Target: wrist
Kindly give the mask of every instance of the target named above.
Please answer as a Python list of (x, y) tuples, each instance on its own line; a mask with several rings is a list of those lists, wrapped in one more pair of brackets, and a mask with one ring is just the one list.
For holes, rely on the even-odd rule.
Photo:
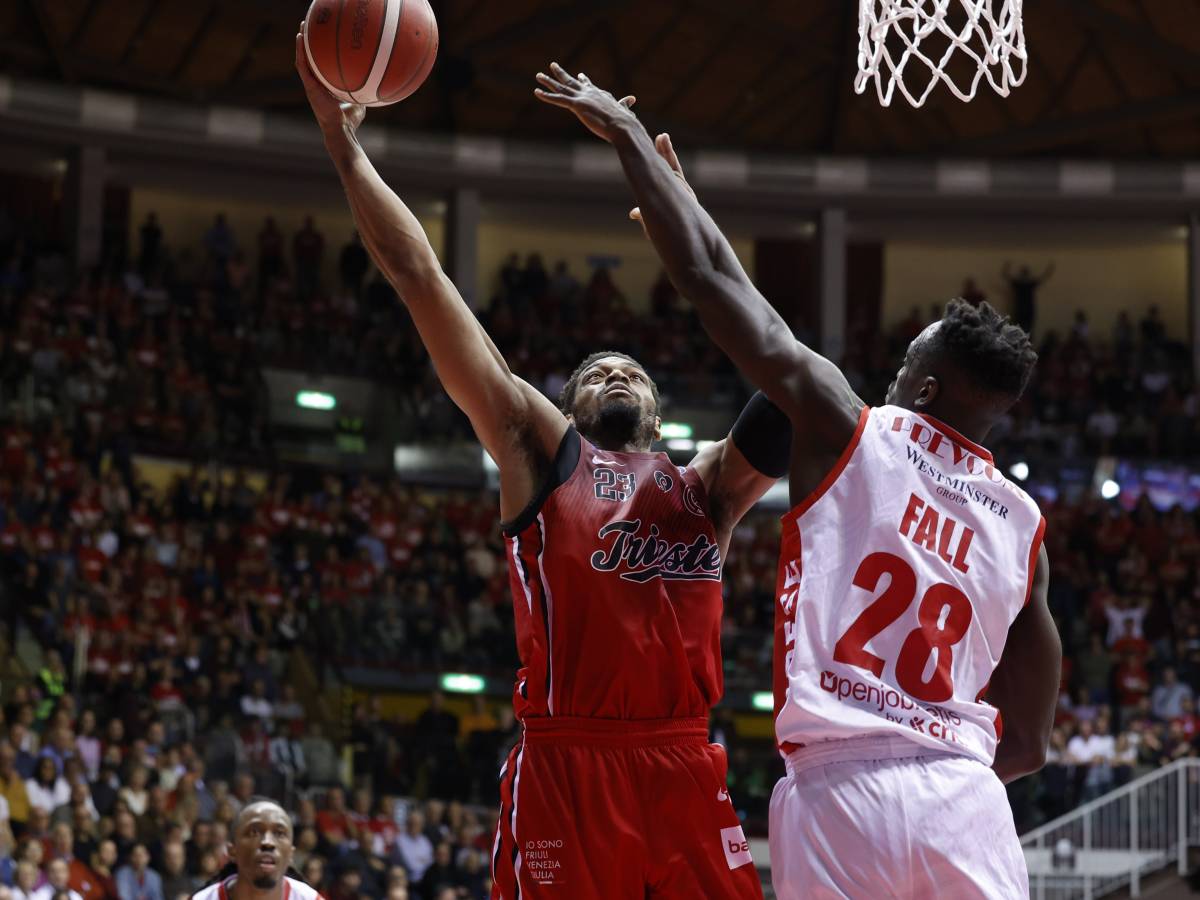
[(324, 143), (328, 153), (337, 165), (349, 160), (358, 152), (359, 146), (353, 129), (343, 123), (327, 128), (323, 128)]
[(610, 139), (612, 144), (619, 149), (623, 147), (633, 147), (639, 142), (639, 138), (648, 136), (640, 121), (631, 113), (627, 113), (615, 121), (610, 129)]

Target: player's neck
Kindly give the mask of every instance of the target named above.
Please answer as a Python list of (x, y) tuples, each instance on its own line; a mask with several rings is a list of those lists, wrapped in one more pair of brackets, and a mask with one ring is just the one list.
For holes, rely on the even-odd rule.
[(272, 887), (264, 889), (257, 888), (250, 880), (237, 877), (228, 893), (231, 900), (282, 900), (284, 889), (284, 879), (282, 878)]

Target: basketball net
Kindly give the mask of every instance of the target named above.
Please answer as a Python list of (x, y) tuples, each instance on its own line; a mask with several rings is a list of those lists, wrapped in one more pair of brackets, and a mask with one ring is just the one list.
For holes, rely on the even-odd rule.
[[(889, 106), (896, 87), (914, 107), (920, 107), (940, 80), (962, 101), (971, 101), (983, 76), (1002, 97), (1023, 82), (1028, 68), (1021, 14), (1022, 0), (860, 0), (858, 70), (854, 91), (861, 95), (873, 78), (881, 105)], [(961, 85), (945, 70), (956, 51), (976, 66), (968, 84)], [(953, 25), (946, 20), (952, 8), (956, 20)], [(938, 59), (932, 57), (948, 42)]]

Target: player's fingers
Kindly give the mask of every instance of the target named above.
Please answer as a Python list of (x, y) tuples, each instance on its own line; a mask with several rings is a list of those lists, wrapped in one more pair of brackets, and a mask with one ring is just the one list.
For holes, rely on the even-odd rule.
[(538, 71), (535, 76), (535, 80), (539, 83), (551, 89), (557, 89), (561, 87), (560, 83), (550, 76), (543, 72)]
[(678, 173), (681, 177), (685, 175), (680, 161), (671, 141), (669, 134), (664, 133), (660, 135), (656, 143), (660, 153), (674, 171)]
[(564, 69), (556, 62), (552, 62), (550, 66), (551, 71), (558, 80), (564, 84), (574, 87), (578, 85), (578, 81), (568, 72)]
[(537, 87), (534, 91), (535, 97), (549, 104), (558, 106), (569, 109), (573, 108), (573, 104), (572, 99), (564, 95), (544, 90)]

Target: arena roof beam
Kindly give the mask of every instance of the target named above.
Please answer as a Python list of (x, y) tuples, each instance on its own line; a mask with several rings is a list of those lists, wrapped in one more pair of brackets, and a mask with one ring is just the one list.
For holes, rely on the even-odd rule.
[[(482, 38), (464, 49), (460, 55), (478, 62), (492, 56), (510, 50), (515, 43), (530, 44), (534, 39), (569, 29), (580, 29), (592, 25), (621, 10), (634, 4), (635, 0), (583, 0), (565, 8), (560, 8), (540, 13), (500, 29)], [(548, 53), (552, 56), (558, 51), (550, 47)]]
[(837, 76), (831, 80), (828, 102), (828, 113), (821, 142), (822, 148), (834, 153), (840, 146), (840, 137), (844, 129), (844, 123), (848, 93), (852, 89), (853, 79), (853, 69), (857, 60), (857, 7), (853, 4), (846, 4), (839, 17), (839, 29), (840, 43), (843, 48), (843, 58), (837, 69)]
[(74, 68), (69, 60), (64, 42), (55, 25), (48, 11), (46, 0), (30, 0), (29, 5), (35, 17), (46, 44), (63, 79), (70, 84), (76, 80), (76, 74)]
[(1152, 27), (1140, 25), (1128, 18), (1112, 12), (1090, 0), (1052, 0), (1062, 7), (1069, 10), (1080, 20), (1090, 24), (1107, 36), (1120, 41), (1152, 57), (1155, 62), (1169, 65), (1193, 76), (1200, 70), (1200, 54), (1170, 40)]
[(1106, 134), (1143, 122), (1162, 119), (1188, 117), (1200, 114), (1200, 93), (1192, 93), (1126, 104), (1057, 121), (961, 142), (946, 149), (948, 153), (980, 153), (993, 156), (1026, 152), (1052, 148)]
[(1090, 32), (1085, 37), (1078, 50), (1069, 63), (1064, 73), (1052, 90), (1037, 115), (1037, 120), (1044, 120), (1057, 110), (1074, 84), (1076, 78), (1084, 66), (1096, 51), (1095, 41)]
[(173, 80), (178, 79), (186, 70), (200, 45), (206, 37), (218, 15), (218, 4), (210, 1), (206, 12), (179, 57), (169, 76)]
[[(155, 2), (150, 2), (145, 7), (121, 55), (117, 68), (122, 69), (127, 65), (133, 54), (140, 45), (141, 38), (159, 10), (165, 6)], [(180, 92), (176, 89), (170, 92), (178, 94)]]
[(744, 24), (746, 28), (746, 36), (761, 44), (765, 43), (773, 47), (783, 45), (796, 54), (803, 52), (808, 58), (817, 58), (832, 63), (840, 62), (840, 51), (831, 38), (832, 31), (823, 16), (798, 29), (782, 27), (749, 14), (744, 7), (729, 4), (723, 0), (691, 0), (690, 8), (700, 9), (713, 19), (724, 22), (728, 29)]

